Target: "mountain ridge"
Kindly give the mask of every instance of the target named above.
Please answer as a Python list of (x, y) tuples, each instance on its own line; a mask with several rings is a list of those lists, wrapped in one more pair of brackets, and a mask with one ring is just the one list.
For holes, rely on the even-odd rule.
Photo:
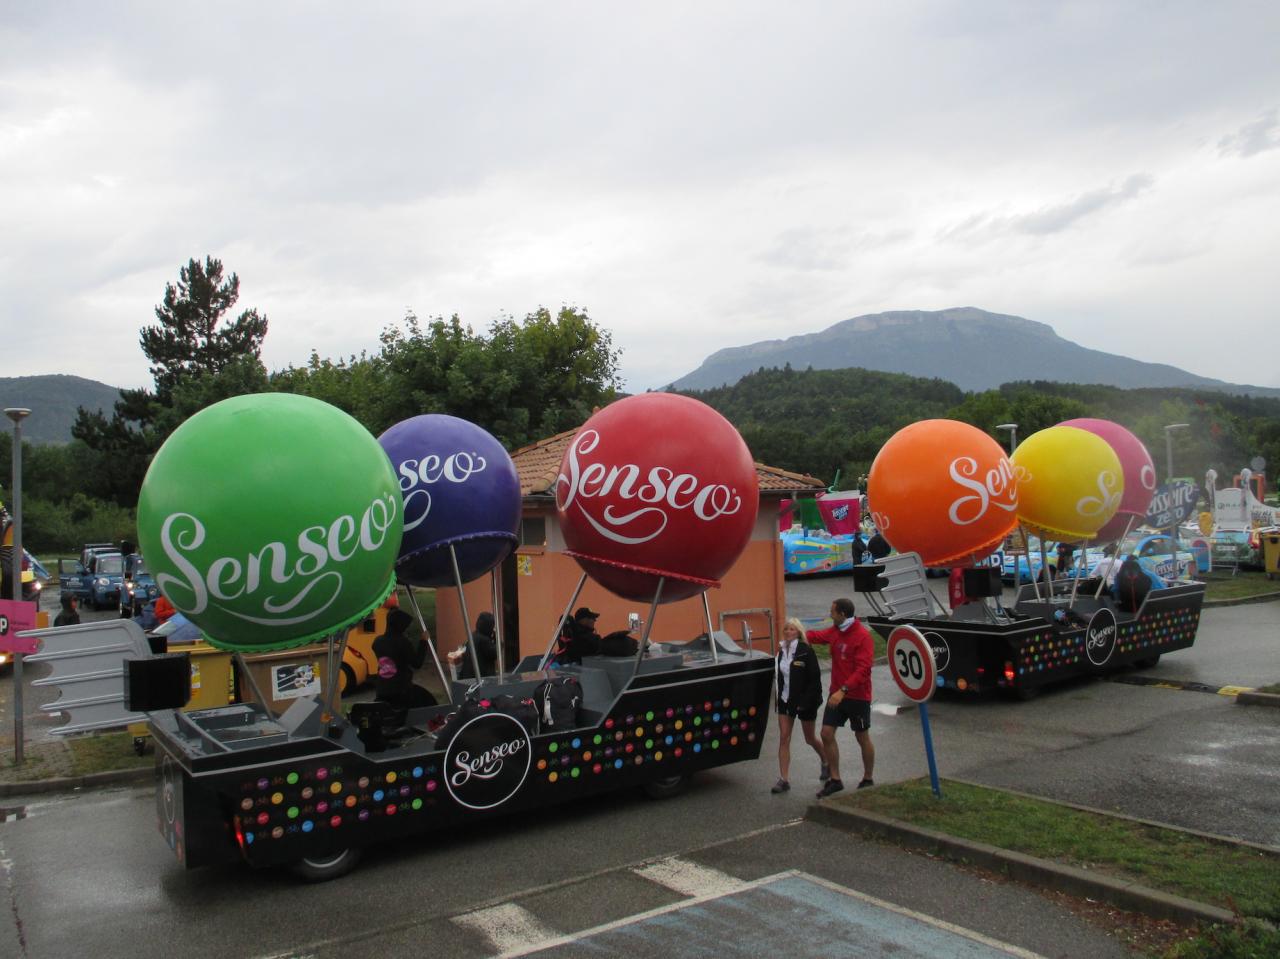
[[(1084, 347), (1060, 336), (1049, 324), (1012, 315), (992, 313), (972, 306), (935, 311), (898, 310), (849, 318), (817, 332), (724, 348), (709, 355), (698, 368), (669, 384), (672, 390), (700, 390), (733, 383), (760, 367), (834, 369), (857, 367), (947, 380), (967, 391), (991, 390), (1006, 382), (1028, 380), (1105, 384), (1124, 388), (1185, 387), (1262, 396), (1280, 396), (1280, 388), (1236, 384), (1197, 375), (1168, 364), (1151, 363)], [(1000, 351), (990, 348), (998, 340)]]
[(45, 374), (19, 377), (0, 377), (0, 408), (25, 407), (33, 411), (22, 423), (23, 439), (32, 443), (65, 443), (71, 439), (71, 428), (75, 421), (78, 406), (110, 413), (120, 396), (120, 389), (94, 380), (68, 374)]

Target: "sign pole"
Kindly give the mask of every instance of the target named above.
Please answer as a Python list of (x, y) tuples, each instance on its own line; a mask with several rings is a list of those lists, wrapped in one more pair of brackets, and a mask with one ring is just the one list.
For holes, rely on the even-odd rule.
[(920, 702), (919, 711), (932, 789), (935, 796), (941, 800), (942, 797), (933, 746), (928, 711), (927, 702)]
[(936, 690), (938, 674), (937, 665), (932, 646), (920, 631), (909, 625), (901, 625), (893, 629), (888, 638), (887, 651), (891, 673), (900, 690), (914, 702), (918, 704), (926, 755), (934, 797), (942, 799), (928, 715), (927, 703)]
[[(5, 408), (5, 414), (14, 424), (12, 460), (13, 479), (12, 484), (13, 507), (12, 601), (22, 601), (22, 586), (21, 567), (23, 558), (22, 533), (21, 483), (22, 473), (21, 421), (32, 411), (24, 408)], [(12, 678), (14, 713), (14, 765), (24, 764), (24, 710), (23, 697), (24, 685), (22, 652), (16, 651), (13, 656)]]

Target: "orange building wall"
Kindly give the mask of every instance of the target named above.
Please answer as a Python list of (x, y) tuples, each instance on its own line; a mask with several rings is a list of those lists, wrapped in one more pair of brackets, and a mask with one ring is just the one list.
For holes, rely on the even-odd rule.
[[(547, 543), (545, 547), (523, 546), (516, 551), (521, 656), (545, 652), (582, 572), (576, 561), (562, 552), (564, 546), (554, 513), (542, 506), (525, 506), (525, 517), (541, 516), (546, 519)], [(779, 634), (785, 610), (782, 547), (778, 535), (778, 500), (763, 499), (752, 538), (740, 558), (725, 576), (721, 587), (706, 591), (714, 627), (719, 629), (721, 612), (754, 609), (771, 610), (773, 635)], [(658, 607), (650, 640), (662, 641), (691, 639), (705, 631), (705, 616), (700, 596)], [(573, 607), (587, 606), (602, 613), (596, 629), (602, 634), (626, 628), (628, 613), (638, 613), (643, 620), (649, 618), (649, 605), (619, 598), (588, 579)], [(463, 644), (468, 634), (462, 625), (456, 589), (437, 589), (437, 645), (444, 652)], [(755, 613), (727, 617), (724, 627), (736, 639), (742, 639), (742, 622), (749, 623), (756, 648), (769, 649), (770, 618), (767, 614)], [(493, 609), (491, 587), (488, 576), (464, 586), (471, 623), (481, 611)]]

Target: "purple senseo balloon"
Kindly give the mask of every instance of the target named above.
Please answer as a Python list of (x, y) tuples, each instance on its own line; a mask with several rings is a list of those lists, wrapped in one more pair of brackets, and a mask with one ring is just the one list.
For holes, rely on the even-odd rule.
[(521, 516), (521, 497), (518, 475), (509, 454), (491, 434), (469, 421), (443, 414), (425, 414), (399, 422), (378, 437), (395, 470), (404, 504), (404, 531), (396, 566), (397, 579), (412, 586), (445, 586), (455, 584), (450, 545), (455, 548), (461, 580), (466, 583), (489, 572), (515, 549)]
[(1124, 479), (1124, 487), (1120, 505), (1115, 515), (1098, 532), (1094, 541), (1103, 542), (1119, 539), (1131, 526), (1142, 522), (1156, 487), (1156, 476), (1154, 464), (1144, 444), (1129, 430), (1111, 421), (1092, 418), (1078, 418), (1057, 425), (1076, 427), (1097, 435), (1109, 444), (1120, 460)]

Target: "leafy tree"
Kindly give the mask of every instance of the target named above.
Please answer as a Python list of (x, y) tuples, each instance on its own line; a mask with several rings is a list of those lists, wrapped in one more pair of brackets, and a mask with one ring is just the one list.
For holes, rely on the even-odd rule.
[(267, 319), (255, 309), (245, 310), (232, 321), (223, 319), (239, 298), (239, 280), (236, 274), (224, 279), (223, 266), (220, 260), (207, 256), (203, 265), (195, 258), (179, 270), (179, 284), (167, 283), (162, 303), (154, 309), (159, 324), (143, 328), (140, 333), (140, 346), (151, 364), (150, 371), (154, 379), (156, 399), (164, 403), (178, 384), (187, 376), (217, 373), (232, 362), (248, 356), (258, 358), (267, 330)]
[(383, 330), (379, 354), (355, 357), (335, 363), (313, 354), (307, 367), (286, 369), (271, 378), (272, 388), (314, 396), (345, 409), (376, 434), (402, 420), (426, 413), (448, 413), (482, 425), (510, 449), (581, 424), (595, 407), (613, 400), (618, 392), (618, 356), (608, 332), (597, 326), (583, 310), (564, 306), (555, 315), (541, 307), (519, 321), (507, 316), (493, 323), (486, 335), (477, 334), (456, 315), (423, 323), (410, 311), (400, 325)]
[(239, 276), (224, 277), (222, 261), (207, 256), (203, 264), (193, 258), (179, 272), (179, 283), (167, 284), (162, 302), (154, 311), (159, 324), (142, 328), (139, 341), (154, 380), (155, 390), (123, 390), (110, 418), (99, 412), (80, 408), (71, 434), (91, 452), (80, 488), (84, 493), (126, 506), (134, 505), (150, 459), (166, 438), (186, 417), (217, 400), (267, 387), (266, 373), (260, 361), (261, 344), (267, 330), (267, 319), (254, 309), (244, 311), (232, 321), (225, 318), (239, 298)]

